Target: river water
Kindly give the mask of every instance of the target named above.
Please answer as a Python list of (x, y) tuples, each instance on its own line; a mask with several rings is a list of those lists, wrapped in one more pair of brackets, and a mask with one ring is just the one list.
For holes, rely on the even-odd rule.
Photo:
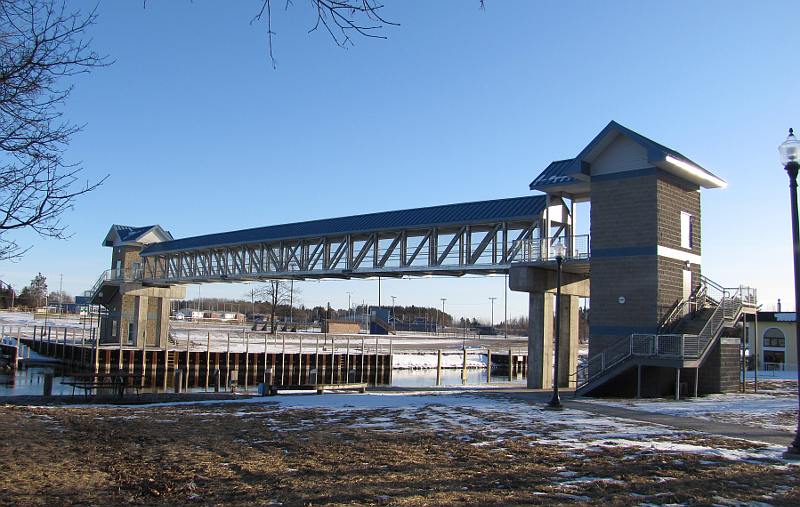
[[(52, 394), (71, 396), (73, 392), (73, 387), (60, 382), (72, 380), (72, 377), (63, 375), (59, 368), (55, 367), (37, 367), (21, 368), (17, 370), (15, 375), (7, 374), (0, 374), (0, 396), (42, 395), (43, 391), (44, 377), (46, 373), (54, 373)], [(391, 386), (404, 387), (432, 387), (436, 386), (437, 377), (435, 369), (394, 369)], [(485, 368), (467, 369), (467, 382), (461, 382), (462, 369), (446, 369), (442, 370), (441, 386), (466, 386), (488, 385), (488, 374)], [(506, 385), (510, 382), (523, 385), (526, 380), (520, 375), (510, 381), (506, 368), (495, 368), (492, 375), (491, 384)], [(189, 392), (203, 392), (205, 388), (190, 388)], [(83, 391), (75, 390), (75, 396), (83, 396)], [(256, 386), (250, 386), (248, 392), (256, 392)], [(153, 392), (148, 387), (141, 392)]]

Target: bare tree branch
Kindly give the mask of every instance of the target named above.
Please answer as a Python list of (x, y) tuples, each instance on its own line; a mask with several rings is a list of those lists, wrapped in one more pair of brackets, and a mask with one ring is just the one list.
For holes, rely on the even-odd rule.
[(7, 235), (16, 230), (28, 228), (45, 237), (67, 238), (65, 226), (61, 222), (61, 215), (72, 207), (75, 198), (97, 188), (105, 178), (97, 182), (80, 184), (80, 165), (64, 160), (64, 153), (71, 139), (82, 127), (65, 120), (61, 109), (73, 89), (68, 79), (110, 63), (91, 49), (92, 40), (86, 37), (88, 28), (97, 20), (95, 10), (85, 14), (68, 10), (65, 2), (53, 0), (0, 0), (0, 260), (19, 258), (28, 250)]

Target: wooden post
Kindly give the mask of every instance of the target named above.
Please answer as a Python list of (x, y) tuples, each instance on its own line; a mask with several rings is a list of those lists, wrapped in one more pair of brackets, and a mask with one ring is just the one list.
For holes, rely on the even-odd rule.
[[(144, 388), (144, 377), (147, 372), (147, 336), (142, 338), (142, 378), (140, 382), (139, 387)], [(156, 366), (152, 364), (150, 366), (151, 373), (154, 367)], [(134, 357), (131, 357), (131, 363), (132, 363), (136, 354), (134, 353)], [(155, 387), (155, 380), (152, 385)]]
[(466, 348), (463, 348), (462, 374), (462, 384), (466, 384), (468, 375), (467, 374), (467, 352)]
[(170, 373), (168, 369), (169, 361), (169, 355), (170, 353), (166, 346), (163, 350), (163, 373), (162, 386), (163, 392), (166, 392), (168, 384), (168, 377)]
[(80, 361), (81, 367), (85, 367), (85, 329), (84, 329), (81, 335), (81, 354)]
[(680, 372), (681, 374), (680, 368), (676, 368), (675, 387), (676, 392), (675, 393), (675, 400), (679, 400), (680, 398)]
[(225, 389), (227, 390), (229, 380), (230, 376), (229, 372), (230, 370), (230, 332), (227, 335), (227, 349), (226, 353), (225, 376), (226, 380)]
[(492, 356), (491, 349), (487, 349), (487, 383), (491, 383), (492, 361)]
[(122, 349), (123, 345), (122, 340), (122, 333), (120, 333), (120, 337), (118, 347), (118, 370), (122, 372), (123, 366), (122, 368), (123, 362), (123, 353)]
[(281, 378), (280, 385), (282, 386), (284, 385), (284, 381), (285, 373), (284, 375), (285, 367), (285, 362), (286, 346), (285, 335), (282, 335), (282, 342), (281, 365)]
[(264, 337), (264, 371), (265, 375), (268, 370), (268, 369), (267, 348), (268, 344), (267, 340), (268, 336), (265, 332)]
[(365, 356), (365, 340), (362, 336), (361, 351), (361, 367), (360, 382), (362, 383), (364, 382), (364, 378)]
[(348, 384), (350, 381), (350, 336), (348, 335), (346, 339), (346, 352), (345, 363), (346, 377)]
[(379, 339), (380, 338), (376, 337), (375, 342), (375, 364), (374, 385), (378, 386), (378, 372), (379, 344)]
[(71, 365), (75, 366), (74, 365), (75, 361), (75, 350), (76, 338), (75, 336), (76, 332), (74, 328), (72, 330), (72, 334), (70, 346), (70, 359)]
[(245, 362), (244, 387), (244, 391), (247, 391), (249, 378), (249, 334), (245, 331)]
[(335, 357), (335, 336), (331, 334), (331, 360), (330, 367), (331, 371), (330, 376), (331, 380), (331, 384), (336, 384), (335, 377), (336, 372)]
[(696, 368), (695, 369), (695, 374), (694, 393), (694, 397), (697, 398), (698, 396), (699, 373), (699, 367), (698, 367)]
[(99, 337), (97, 336), (96, 329), (92, 327), (91, 335), (94, 340), (94, 373), (97, 374), (99, 373)]
[(67, 336), (67, 330), (66, 326), (64, 327), (63, 344), (61, 353), (61, 357), (63, 361), (66, 357)]
[(210, 330), (206, 336), (206, 392), (208, 392), (208, 379), (211, 372), (211, 332)]
[(436, 385), (440, 387), (442, 380), (442, 350), (438, 348), (437, 353), (437, 376)]
[(183, 384), (183, 374), (182, 369), (176, 368), (174, 372), (174, 393), (181, 393)]
[(637, 391), (636, 398), (641, 398), (641, 388), (642, 372), (641, 365), (637, 365)]
[(20, 342), (21, 334), (20, 327), (18, 327), (16, 338), (16, 345), (14, 357), (14, 361), (12, 366), (13, 371), (16, 371), (19, 363), (19, 356), (20, 348), (22, 345), (21, 340)]
[(512, 349), (508, 349), (508, 359), (509, 377), (509, 381), (513, 380), (515, 376), (515, 367), (513, 354)]
[(189, 385), (189, 381), (190, 349), (190, 343), (191, 345), (190, 336), (190, 330), (187, 330), (187, 340), (186, 353), (185, 368), (184, 385), (186, 390), (188, 390)]
[(303, 370), (302, 357), (303, 353), (302, 344), (302, 334), (299, 337), (299, 343), (298, 366), (298, 379), (297, 381), (298, 385), (302, 385), (302, 378)]

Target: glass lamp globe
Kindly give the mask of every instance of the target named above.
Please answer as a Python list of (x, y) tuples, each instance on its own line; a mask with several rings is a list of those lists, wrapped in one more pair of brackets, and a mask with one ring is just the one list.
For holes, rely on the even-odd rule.
[(564, 244), (560, 242), (554, 245), (554, 253), (556, 258), (564, 258), (564, 257), (566, 253), (566, 248)]
[(800, 143), (794, 135), (793, 131), (790, 127), (788, 138), (778, 147), (781, 162), (784, 166), (791, 162), (797, 162), (800, 157)]

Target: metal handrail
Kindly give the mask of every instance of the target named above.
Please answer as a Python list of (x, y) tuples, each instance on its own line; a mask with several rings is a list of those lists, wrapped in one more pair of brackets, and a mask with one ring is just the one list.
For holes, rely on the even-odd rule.
[[(670, 313), (676, 313), (687, 304), (702, 304), (703, 308), (711, 301), (714, 305), (714, 310), (701, 330), (697, 335), (687, 334), (633, 334), (620, 340), (604, 351), (590, 358), (576, 370), (577, 386), (581, 388), (613, 367), (633, 356), (639, 356), (675, 359), (696, 359), (702, 357), (718, 335), (726, 320), (730, 321), (738, 318), (745, 304), (755, 305), (755, 290), (744, 286), (733, 289), (727, 289), (705, 277), (701, 277), (701, 284), (688, 299), (676, 305)], [(713, 291), (714, 295), (709, 295), (709, 288)]]
[(91, 289), (86, 291), (91, 299), (96, 295), (105, 282), (112, 281), (140, 281), (143, 276), (143, 271), (141, 267), (135, 268), (114, 268), (103, 271)]
[(552, 246), (561, 241), (566, 247), (565, 260), (574, 259), (585, 260), (590, 258), (590, 234), (583, 235), (561, 236), (538, 238), (532, 238), (521, 240), (515, 240), (512, 244), (512, 251), (517, 253), (512, 261), (517, 262), (538, 262), (555, 260), (555, 254)]

